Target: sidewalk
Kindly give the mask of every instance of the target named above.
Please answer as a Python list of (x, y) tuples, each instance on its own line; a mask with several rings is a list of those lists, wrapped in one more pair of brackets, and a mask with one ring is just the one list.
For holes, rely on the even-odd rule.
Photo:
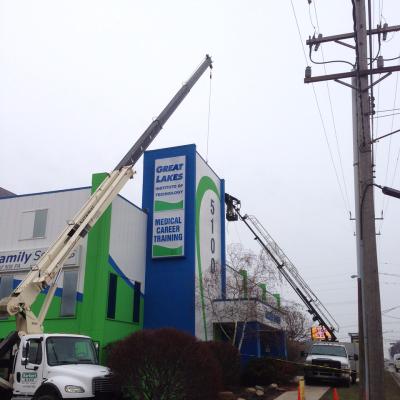
[[(307, 386), (305, 386), (305, 400), (319, 400), (329, 389), (329, 387)], [(274, 400), (297, 400), (297, 389), (296, 391), (292, 391), (286, 392), (281, 395), (277, 398)]]

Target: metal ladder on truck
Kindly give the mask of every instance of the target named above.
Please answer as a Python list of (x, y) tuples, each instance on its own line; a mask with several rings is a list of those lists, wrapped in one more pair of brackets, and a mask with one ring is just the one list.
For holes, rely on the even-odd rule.
[(236, 221), (240, 218), (245, 224), (255, 237), (256, 240), (267, 253), (275, 264), (281, 274), (297, 294), (305, 305), (308, 311), (312, 316), (313, 321), (324, 327), (328, 334), (325, 334), (325, 340), (330, 341), (338, 341), (335, 332), (339, 332), (339, 326), (333, 317), (322, 303), (304, 280), (295, 266), (290, 260), (272, 237), (255, 216), (247, 215), (242, 215), (240, 212), (241, 204), (240, 200), (226, 193), (225, 195), (226, 211), (226, 217), (228, 221)]
[[(62, 270), (63, 264), (71, 252), (86, 235), (95, 224), (123, 187), (127, 181), (133, 177), (134, 173), (133, 167), (138, 160), (155, 138), (169, 118), (177, 108), (197, 81), (208, 68), (212, 68), (212, 62), (211, 57), (207, 55), (205, 59), (158, 116), (149, 126), (114, 169), (91, 196), (55, 241), (42, 256), (16, 289), (7, 297), (0, 300), (0, 317), (16, 316), (16, 332), (11, 333), (7, 338), (0, 343), (0, 360), (17, 341), (20, 335), (43, 332), (43, 323), (56, 290), (58, 278)], [(38, 316), (35, 316), (31, 310), (31, 306), (43, 289), (49, 289)]]

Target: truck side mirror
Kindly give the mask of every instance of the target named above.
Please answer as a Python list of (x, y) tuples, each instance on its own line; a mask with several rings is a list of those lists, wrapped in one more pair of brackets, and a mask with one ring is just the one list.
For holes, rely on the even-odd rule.
[(23, 349), (22, 354), (21, 364), (24, 366), (26, 366), (28, 364), (29, 354), (30, 345), (29, 341), (27, 341)]

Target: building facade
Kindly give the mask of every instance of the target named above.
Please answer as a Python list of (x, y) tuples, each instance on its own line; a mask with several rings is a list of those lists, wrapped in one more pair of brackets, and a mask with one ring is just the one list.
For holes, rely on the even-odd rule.
[[(120, 339), (132, 332), (143, 327), (143, 304), (145, 285), (145, 259), (147, 214), (122, 197), (118, 196), (90, 232), (70, 255), (57, 282), (58, 287), (44, 324), (45, 332), (79, 333), (89, 335), (103, 348), (113, 341)], [(104, 178), (106, 174), (95, 174), (92, 180), (92, 186), (73, 189), (0, 198), (0, 298), (6, 297), (18, 284), (65, 227), (67, 222), (81, 207)], [(14, 318), (0, 321), (0, 337), (4, 337), (15, 328)], [(41, 293), (32, 308), (36, 316), (39, 311), (46, 293)]]
[[(203, 340), (222, 339), (219, 327), (230, 322), (216, 317), (215, 310), (230, 301), (225, 258), (225, 224), (224, 183), (197, 152), (195, 144), (145, 152), (142, 209), (119, 195), (88, 234), (70, 255), (57, 282), (58, 287), (44, 324), (46, 332), (80, 333), (91, 336), (101, 346), (103, 359), (107, 345), (143, 328), (173, 327), (187, 332)], [(0, 299), (10, 294), (68, 223), (106, 176), (106, 174), (95, 174), (89, 187), (23, 195), (8, 195), (0, 199)], [(277, 306), (271, 308), (260, 296), (258, 308), (262, 313), (242, 325), (245, 332), (243, 348), (257, 356), (265, 354), (263, 343), (268, 335), (262, 332), (273, 331), (280, 343), (270, 352), (285, 356), (284, 336), (275, 334), (282, 329), (277, 315)], [(0, 321), (0, 339), (16, 328), (13, 318)], [(36, 316), (46, 294), (42, 293), (32, 307)], [(244, 304), (251, 300), (245, 293), (243, 297), (234, 299)]]

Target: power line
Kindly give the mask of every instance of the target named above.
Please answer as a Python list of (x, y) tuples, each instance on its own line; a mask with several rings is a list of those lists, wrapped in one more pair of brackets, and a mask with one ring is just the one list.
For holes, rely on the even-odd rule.
[[(387, 161), (386, 168), (385, 177), (384, 181), (386, 186), (388, 176), (389, 164), (391, 156), (391, 151), (392, 135), (389, 140), (388, 156)], [(397, 98), (398, 82), (399, 74), (396, 74), (395, 94), (394, 95), (393, 109), (397, 108), (396, 107)], [(389, 203), (384, 195), (382, 204), (383, 214), (385, 215)], [(394, 116), (400, 114), (400, 113), (395, 113), (391, 114), (392, 118), (391, 125), (391, 130), (389, 131), (393, 131), (394, 121)], [(392, 182), (392, 186), (394, 179), (396, 170), (397, 170), (398, 161), (400, 153), (399, 151), (399, 153), (396, 161)], [(383, 219), (380, 224), (380, 231), (382, 228), (384, 223)]]
[(207, 148), (206, 155), (206, 163), (208, 163), (209, 144), (210, 128), (210, 122), (211, 108), (211, 104), (212, 84), (212, 71), (210, 68), (210, 73), (209, 92), (209, 97), (207, 125), (207, 141), (206, 150)]
[[(400, 108), (392, 108), (394, 109), (382, 110), (377, 110), (376, 113), (383, 113), (395, 111), (399, 111), (400, 109)], [(380, 87), (379, 85), (378, 87)]]
[[(395, 113), (384, 115), (373, 117), (373, 119), (378, 119), (382, 118), (393, 117), (397, 115), (400, 115), (400, 112), (396, 112), (398, 113)], [(392, 125), (393, 127), (393, 124)]]
[[(334, 162), (333, 156), (330, 144), (328, 138), (324, 119), (323, 118), (318, 99), (315, 89), (314, 85), (312, 84), (313, 93), (323, 130), (326, 142), (327, 142), (329, 152), (331, 161), (334, 169), (337, 181), (343, 202), (345, 207), (346, 213), (348, 209), (342, 187), (341, 186), (339, 177), (336, 166)], [(290, 0), (294, 18), (296, 23), (298, 34), (302, 49), (304, 58), (307, 66), (308, 64), (308, 60), (306, 54), (305, 48), (303, 43), (300, 29), (296, 12), (293, 4), (293, 0)]]
[[(347, 183), (345, 177), (342, 160), (336, 125), (335, 117), (334, 115), (332, 102), (330, 88), (329, 83), (330, 82), (326, 81), (326, 85), (328, 94), (328, 99), (329, 101), (332, 120), (333, 127), (336, 140), (337, 151), (342, 175), (344, 189), (346, 197), (348, 208), (350, 211), (350, 203), (347, 188)], [(313, 5), (317, 24), (318, 34), (320, 31), (318, 15), (317, 13), (316, 0), (314, 0)], [(321, 52), (323, 61), (325, 61), (324, 53), (321, 45)], [(325, 74), (327, 73), (326, 69), (326, 65), (324, 64), (324, 70)]]

